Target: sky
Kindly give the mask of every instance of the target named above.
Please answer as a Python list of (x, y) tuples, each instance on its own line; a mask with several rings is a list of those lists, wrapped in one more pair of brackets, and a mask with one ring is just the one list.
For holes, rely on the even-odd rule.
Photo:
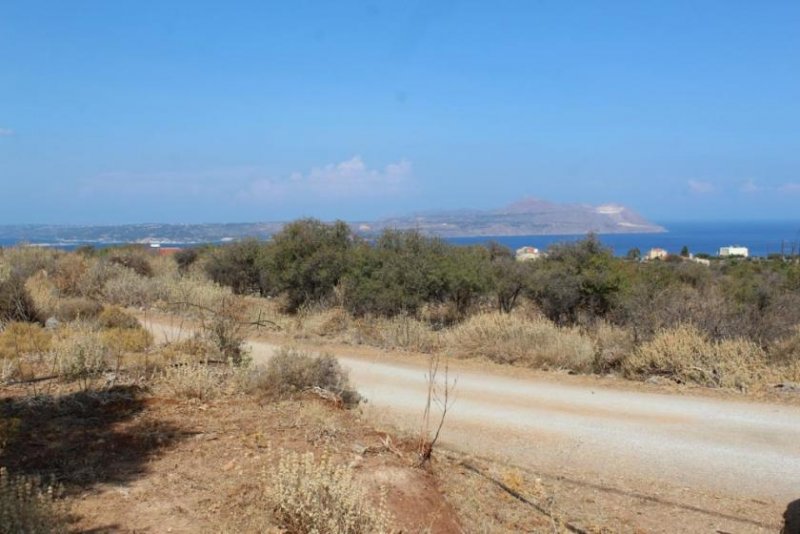
[(800, 195), (800, 1), (788, 1), (481, 1), (331, 2), (283, 1), (72, 1), (0, 0), (0, 223), (99, 224), (150, 222), (236, 222), (285, 220), (305, 216), (362, 220), (429, 210), (500, 207), (526, 196), (571, 203), (621, 203), (656, 221), (717, 219), (798, 219)]

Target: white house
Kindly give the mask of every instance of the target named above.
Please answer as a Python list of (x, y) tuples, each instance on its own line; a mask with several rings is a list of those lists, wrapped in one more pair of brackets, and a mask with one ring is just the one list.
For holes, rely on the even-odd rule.
[(523, 261), (534, 260), (541, 257), (541, 253), (538, 248), (528, 246), (524, 246), (516, 250), (516, 261)]
[(661, 248), (653, 248), (648, 251), (645, 257), (646, 260), (657, 260), (666, 259), (669, 254), (665, 249)]
[(721, 247), (719, 250), (719, 257), (731, 257), (736, 256), (745, 258), (749, 256), (749, 251), (747, 247), (736, 245), (730, 245), (732, 246)]

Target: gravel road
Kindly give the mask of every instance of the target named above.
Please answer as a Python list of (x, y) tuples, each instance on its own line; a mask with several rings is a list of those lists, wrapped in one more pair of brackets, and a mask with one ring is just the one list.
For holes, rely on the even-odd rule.
[[(451, 379), (458, 378), (452, 405), (443, 430), (442, 444), (454, 449), (507, 462), (520, 468), (574, 478), (588, 484), (675, 502), (691, 508), (693, 502), (720, 501), (719, 513), (728, 513), (735, 502), (740, 514), (749, 515), (749, 507), (763, 507), (770, 518), (784, 509), (787, 503), (800, 498), (800, 407), (668, 393), (645, 392), (579, 384), (547, 380), (524, 377), (517, 378), (462, 367), (456, 361), (449, 371)], [(368, 399), (368, 411), (383, 421), (411, 430), (418, 427), (426, 396), (425, 366), (391, 354), (371, 357), (349, 355), (345, 352), (336, 354), (359, 391)], [(262, 362), (269, 358), (276, 346), (260, 341), (250, 342), (254, 361)], [(176, 334), (170, 327), (150, 325), (159, 336)]]

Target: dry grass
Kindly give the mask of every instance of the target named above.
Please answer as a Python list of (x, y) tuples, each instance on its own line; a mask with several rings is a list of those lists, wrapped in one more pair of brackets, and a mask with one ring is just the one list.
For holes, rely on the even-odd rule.
[(441, 334), (433, 329), (427, 324), (412, 317), (404, 316), (397, 316), (392, 318), (384, 318), (366, 317), (354, 321), (346, 336), (346, 341), (355, 344), (362, 344), (374, 346), (390, 350), (402, 350), (429, 353), (434, 352), (442, 346)]
[(115, 327), (105, 329), (100, 332), (100, 337), (102, 342), (113, 354), (140, 353), (144, 352), (153, 345), (153, 337), (150, 332), (140, 328), (121, 328)]
[(109, 306), (104, 308), (102, 312), (97, 316), (96, 321), (99, 327), (104, 328), (141, 329), (141, 324), (137, 318), (129, 313), (115, 306)]
[(125, 268), (119, 268), (116, 275), (105, 282), (103, 289), (103, 296), (107, 303), (123, 306), (146, 307), (164, 298), (166, 291), (162, 279), (150, 278), (137, 274), (133, 270)]
[(658, 334), (650, 341), (641, 346), (623, 362), (622, 369), (627, 376), (634, 377), (663, 376), (680, 383), (693, 383), (709, 387), (718, 387), (744, 389), (752, 385), (765, 382), (770, 375), (765, 352), (757, 345), (749, 341), (740, 339), (717, 341), (711, 341), (692, 326), (682, 326)]
[(25, 286), (33, 302), (35, 307), (43, 317), (50, 317), (55, 316), (58, 308), (59, 300), (55, 286), (44, 271), (40, 271), (26, 279)]
[(293, 451), (282, 451), (262, 475), (262, 488), (264, 496), (278, 523), (289, 532), (306, 533), (357, 534), (387, 533), (391, 531), (392, 518), (387, 510), (382, 495), (376, 505), (362, 484), (357, 481), (351, 468), (335, 463), (330, 456), (323, 454), (317, 459), (313, 453), (300, 454)]
[(93, 379), (97, 377), (108, 368), (111, 354), (100, 333), (85, 325), (76, 323), (74, 327), (62, 330), (53, 344), (50, 352), (54, 367), (61, 378), (68, 380), (78, 380), (84, 389), (88, 389)]
[(591, 369), (595, 351), (592, 341), (574, 328), (561, 328), (542, 318), (528, 320), (514, 315), (495, 313), (475, 315), (462, 324), (452, 329), (447, 335), (447, 350), (459, 357), (483, 357), (499, 363), (519, 365), (536, 368), (563, 368), (579, 371), (587, 371)]
[(29, 377), (32, 371), (28, 361), (32, 357), (38, 356), (39, 358), (51, 348), (52, 335), (37, 324), (13, 322), (7, 325), (0, 333), (0, 383), (12, 379), (21, 379)]
[(628, 329), (623, 328), (604, 322), (600, 322), (587, 333), (593, 340), (596, 352), (595, 354), (594, 371), (600, 373), (605, 373), (618, 370), (625, 358), (635, 350), (635, 343), (633, 333)]
[(46, 352), (50, 347), (52, 335), (38, 324), (14, 322), (9, 324), (0, 331), (0, 359), (14, 359), (33, 354), (40, 354)]
[(0, 534), (46, 534), (67, 532), (67, 519), (64, 507), (56, 500), (58, 489), (52, 485), (43, 486), (36, 478), (10, 475), (5, 468), (0, 467)]
[(228, 389), (227, 384), (227, 369), (196, 362), (188, 361), (165, 367), (156, 380), (157, 387), (174, 397), (204, 400), (216, 398), (226, 393)]

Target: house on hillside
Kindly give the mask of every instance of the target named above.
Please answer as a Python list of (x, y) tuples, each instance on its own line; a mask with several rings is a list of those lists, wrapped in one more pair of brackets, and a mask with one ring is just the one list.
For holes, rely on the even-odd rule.
[(736, 245), (730, 245), (732, 246), (721, 247), (719, 250), (719, 257), (742, 257), (747, 258), (749, 255), (749, 251), (747, 247)]
[(667, 258), (669, 254), (665, 249), (661, 248), (651, 248), (645, 256), (645, 260), (649, 261), (654, 260), (663, 260)]
[(516, 250), (516, 261), (525, 261), (538, 259), (542, 256), (541, 252), (537, 248), (529, 246), (525, 246)]
[(171, 256), (182, 249), (178, 247), (164, 247), (157, 243), (151, 243), (149, 247), (150, 253), (155, 255), (162, 256)]

